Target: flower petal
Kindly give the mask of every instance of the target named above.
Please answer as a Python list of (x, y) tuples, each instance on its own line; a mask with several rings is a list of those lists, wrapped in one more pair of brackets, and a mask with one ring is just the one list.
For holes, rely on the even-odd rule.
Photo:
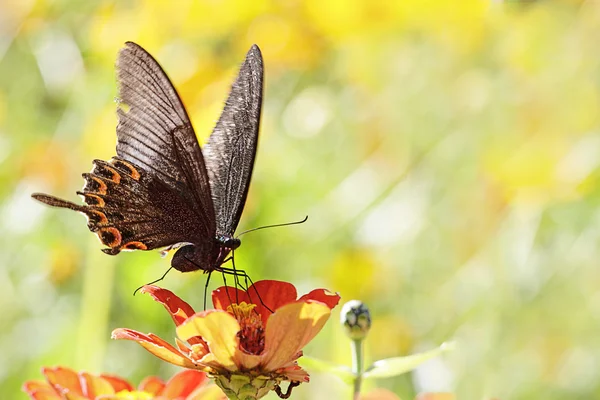
[(89, 398), (87, 397), (85, 397), (77, 393), (69, 391), (70, 390), (64, 390), (66, 391), (62, 394), (62, 398), (65, 400), (89, 400)]
[(257, 305), (255, 309), (260, 316), (265, 326), (267, 320), (271, 314), (270, 310), (275, 311), (280, 307), (291, 302), (296, 301), (297, 296), (297, 292), (294, 286), (290, 283), (282, 281), (270, 280), (263, 280), (257, 282), (249, 287), (247, 291), (227, 286), (216, 289), (212, 294), (214, 308), (225, 310), (232, 303), (239, 303), (244, 302)]
[(309, 378), (309, 374), (303, 369), (295, 362), (294, 363), (290, 363), (290, 365), (282, 368), (277, 371), (277, 372), (286, 376), (290, 381), (303, 382), (307, 383), (310, 379)]
[(297, 300), (300, 301), (304, 301), (313, 300), (321, 302), (327, 305), (332, 310), (339, 302), (341, 298), (339, 294), (329, 291), (325, 289), (316, 289), (304, 295)]
[(191, 349), (187, 346), (185, 342), (177, 338), (175, 339), (178, 350), (184, 354), (189, 354), (190, 358), (194, 360), (198, 360), (202, 359), (205, 355), (209, 353), (210, 351), (206, 342), (202, 341), (201, 343), (192, 345)]
[(184, 370), (173, 376), (167, 383), (160, 395), (163, 397), (168, 399), (183, 398), (187, 396), (191, 393), (198, 387), (202, 385), (208, 381), (206, 374), (200, 371), (194, 370)]
[(262, 362), (262, 356), (258, 355), (249, 354), (241, 350), (237, 350), (235, 357), (235, 361), (239, 368), (243, 370), (252, 370)]
[[(296, 301), (297, 295), (297, 291), (293, 284), (288, 282), (272, 280), (263, 280), (257, 282), (248, 289), (248, 294), (253, 300), (252, 302), (257, 306), (255, 310), (260, 314), (264, 325), (266, 326), (268, 318), (272, 315), (271, 311), (275, 311), (286, 304)], [(269, 308), (268, 310), (265, 305)]]
[(132, 340), (137, 342), (151, 353), (163, 360), (182, 367), (193, 369), (205, 369), (202, 367), (198, 366), (189, 359), (188, 357), (173, 346), (159, 337), (153, 334), (145, 334), (129, 329), (120, 328), (113, 331), (111, 337), (114, 339), (119, 339)]
[(115, 393), (121, 392), (122, 390), (129, 391), (133, 391), (134, 387), (126, 380), (120, 377), (113, 375), (105, 374), (101, 374), (100, 377), (108, 382), (112, 386)]
[(93, 399), (100, 395), (115, 394), (113, 386), (106, 380), (101, 377), (92, 375), (85, 372), (80, 372), (80, 379), (82, 386), (84, 397)]
[(138, 386), (138, 391), (142, 392), (146, 392), (151, 394), (155, 396), (158, 396), (164, 388), (165, 384), (160, 378), (153, 376), (149, 376), (144, 379)]
[(150, 294), (154, 300), (162, 304), (170, 314), (176, 326), (178, 326), (195, 313), (192, 307), (187, 303), (170, 291), (153, 285), (144, 285), (140, 292)]
[(50, 385), (59, 393), (63, 393), (66, 391), (83, 396), (83, 392), (81, 387), (79, 375), (74, 371), (68, 368), (62, 367), (56, 367), (54, 368), (43, 368), (42, 371)]
[(23, 384), (22, 389), (31, 399), (38, 400), (61, 400), (61, 396), (56, 392), (52, 386), (45, 382), (37, 381), (28, 381)]
[[(170, 291), (153, 285), (146, 285), (141, 288), (141, 293), (146, 293), (151, 295), (154, 300), (162, 304), (171, 316), (176, 326), (178, 326), (195, 313), (191, 306), (176, 295)], [(191, 344), (200, 344), (204, 342), (201, 337), (194, 337), (187, 340)]]
[(176, 329), (178, 337), (182, 340), (187, 340), (191, 337), (198, 336), (202, 336), (209, 346), (212, 356), (226, 369), (230, 371), (237, 370), (234, 356), (239, 346), (239, 340), (236, 335), (240, 330), (240, 326), (236, 319), (228, 313), (220, 310), (211, 310), (198, 313), (187, 320)]
[(265, 333), (265, 350), (263, 354), (263, 367), (268, 371), (277, 369), (289, 363), (300, 351), (307, 343), (311, 341), (322, 328), (329, 317), (331, 311), (327, 305), (319, 302), (295, 302), (284, 306), (278, 309), (275, 313), (271, 315), (267, 323)]
[(250, 303), (250, 301), (246, 292), (237, 288), (228, 286), (224, 286), (218, 288), (212, 292), (212, 299), (214, 308), (220, 310), (227, 311), (227, 307), (232, 303), (239, 303), (243, 302)]

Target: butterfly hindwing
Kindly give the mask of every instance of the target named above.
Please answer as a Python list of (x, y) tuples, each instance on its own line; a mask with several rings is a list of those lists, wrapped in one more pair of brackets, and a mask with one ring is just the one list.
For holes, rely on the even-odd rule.
[(108, 247), (104, 252), (113, 256), (123, 250), (150, 250), (188, 241), (192, 238), (199, 238), (204, 235), (198, 228), (202, 226), (197, 223), (195, 214), (171, 188), (145, 171), (122, 159), (114, 158), (108, 162), (94, 159), (92, 172), (83, 174), (85, 181), (84, 187), (78, 194), (82, 196), (85, 204), (80, 205), (51, 196), (42, 194), (34, 194), (33, 197), (52, 206), (72, 209), (83, 213), (88, 218), (88, 228), (97, 235), (101, 242)]

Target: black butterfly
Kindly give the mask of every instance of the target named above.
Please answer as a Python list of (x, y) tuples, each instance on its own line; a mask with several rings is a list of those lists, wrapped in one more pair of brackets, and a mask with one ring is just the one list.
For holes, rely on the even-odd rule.
[(240, 239), (232, 237), (240, 219), (247, 195), (255, 158), (262, 101), (263, 75), (263, 61), (259, 47), (252, 45), (233, 85), (223, 111), (208, 141), (201, 150), (187, 113), (178, 94), (166, 74), (154, 58), (139, 45), (129, 41), (119, 53), (116, 64), (119, 89), (119, 97), (116, 156), (108, 161), (94, 160), (92, 172), (83, 174), (85, 182), (81, 195), (86, 204), (80, 205), (45, 194), (35, 193), (32, 197), (51, 206), (71, 209), (86, 214), (89, 227), (108, 248), (101, 251), (114, 256), (123, 250), (150, 250), (160, 248), (181, 246), (174, 255), (171, 266), (181, 272), (200, 270), (209, 273), (213, 271), (232, 272), (222, 266), (230, 252), (240, 246)]

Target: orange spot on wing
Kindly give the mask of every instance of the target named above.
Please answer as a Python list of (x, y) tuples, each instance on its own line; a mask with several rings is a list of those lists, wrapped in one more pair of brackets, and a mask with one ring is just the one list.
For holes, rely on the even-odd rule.
[(143, 243), (138, 241), (132, 241), (123, 245), (120, 249), (123, 250), (147, 250), (147, 246)]
[(131, 164), (125, 161), (112, 158), (109, 162), (118, 168), (123, 167), (129, 171), (129, 176), (135, 180), (139, 180), (141, 176), (137, 169)]
[(89, 193), (84, 193), (85, 198), (86, 196), (86, 200), (88, 199), (92, 199), (96, 202), (95, 203), (91, 203), (87, 201), (86, 202), (87, 204), (92, 206), (103, 207), (105, 206), (105, 202), (104, 199), (97, 195)]
[(108, 228), (103, 228), (96, 232), (101, 242), (105, 245), (112, 248), (119, 246), (122, 240), (122, 236), (118, 229), (111, 227), (106, 227)]
[(117, 184), (119, 184), (120, 183), (121, 177), (119, 173), (114, 169), (110, 167), (106, 166), (104, 168), (110, 172), (111, 172), (112, 176), (112, 177), (108, 179)]
[(107, 185), (99, 178), (94, 176), (90, 176), (91, 180), (92, 179), (99, 184), (99, 187), (97, 191), (98, 194), (105, 195), (107, 192)]
[(101, 226), (107, 224), (108, 220), (105, 214), (99, 211), (95, 210), (86, 209), (85, 214), (88, 219), (92, 224)]

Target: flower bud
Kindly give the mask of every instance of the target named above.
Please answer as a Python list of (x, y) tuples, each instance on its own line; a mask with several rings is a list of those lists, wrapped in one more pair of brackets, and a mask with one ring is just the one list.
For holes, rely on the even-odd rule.
[(351, 300), (343, 305), (340, 316), (340, 322), (344, 327), (348, 336), (353, 340), (361, 340), (365, 338), (371, 326), (371, 317), (367, 306), (359, 300)]

